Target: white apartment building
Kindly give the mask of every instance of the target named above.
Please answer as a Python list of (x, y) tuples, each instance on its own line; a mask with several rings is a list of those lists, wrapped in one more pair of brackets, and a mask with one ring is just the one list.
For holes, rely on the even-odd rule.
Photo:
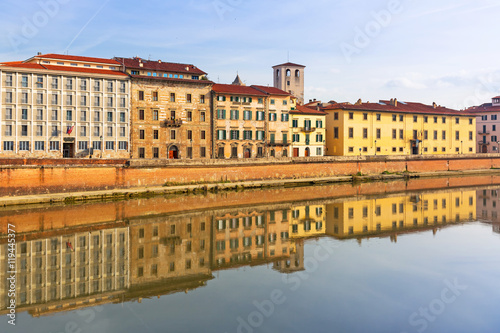
[(54, 54), (38, 55), (24, 61), (0, 63), (0, 157), (71, 158), (128, 158), (130, 138), (130, 83), (129, 76), (121, 71), (121, 64), (116, 60)]

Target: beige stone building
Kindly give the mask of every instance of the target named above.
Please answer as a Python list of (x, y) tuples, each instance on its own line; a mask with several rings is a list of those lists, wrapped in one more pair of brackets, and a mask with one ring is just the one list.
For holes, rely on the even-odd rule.
[(222, 84), (213, 84), (212, 91), (213, 137), (213, 158), (250, 158), (273, 157), (284, 157), (289, 156), (289, 120), (289, 111), (294, 105), (294, 99), (290, 94), (275, 88), (260, 86), (244, 86), (238, 77), (232, 85)]
[(131, 78), (131, 144), (132, 158), (188, 159), (195, 158), (210, 158), (211, 154), (210, 109), (210, 93), (212, 82), (206, 79), (206, 73), (193, 65), (144, 60), (140, 58), (114, 58), (121, 63)]
[(121, 65), (116, 60), (53, 54), (37, 55), (27, 60), (0, 64), (0, 157), (88, 157), (125, 158), (129, 157), (129, 135), (130, 131), (129, 102), (130, 81), (128, 76), (121, 71)]

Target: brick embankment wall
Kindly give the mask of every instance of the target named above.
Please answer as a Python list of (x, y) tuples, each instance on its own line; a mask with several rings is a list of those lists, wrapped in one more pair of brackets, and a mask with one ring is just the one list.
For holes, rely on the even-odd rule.
[(61, 164), (69, 160), (22, 160), (24, 164), (17, 160), (9, 164), (4, 160), (0, 160), (0, 196), (20, 195), (123, 188), (202, 183), (212, 183), (263, 180), (273, 180), (315, 178), (324, 178), (361, 173), (365, 175), (379, 175), (384, 172), (397, 173), (407, 172), (416, 173), (443, 172), (461, 170), (487, 170), (500, 167), (500, 159), (498, 155), (476, 155), (472, 156), (414, 157), (370, 157), (344, 158), (323, 157), (307, 159), (302, 158), (277, 160), (237, 160), (175, 161), (121, 160), (104, 160), (99, 164), (94, 160), (72, 160), (68, 163)]

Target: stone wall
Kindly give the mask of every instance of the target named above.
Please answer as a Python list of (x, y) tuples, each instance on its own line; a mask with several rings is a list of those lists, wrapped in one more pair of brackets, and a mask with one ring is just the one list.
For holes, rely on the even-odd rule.
[(106, 160), (103, 166), (97, 164), (99, 160), (37, 160), (13, 159), (8, 166), (0, 167), (0, 196), (33, 194), (120, 188), (206, 183), (246, 181), (333, 177), (343, 175), (353, 175), (359, 173), (366, 175), (380, 174), (385, 171), (393, 173), (402, 172), (437, 172), (463, 170), (485, 170), (500, 167), (500, 156), (496, 155), (478, 155), (473, 157), (411, 158), (331, 158), (327, 157), (306, 159), (260, 160), (222, 160), (196, 161), (169, 163), (162, 161), (153, 162), (145, 160)]

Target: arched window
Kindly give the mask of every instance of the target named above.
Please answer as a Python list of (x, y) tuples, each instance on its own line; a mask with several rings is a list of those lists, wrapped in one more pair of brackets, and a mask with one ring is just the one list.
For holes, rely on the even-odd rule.
[(295, 77), (298, 78), (300, 77), (300, 70), (296, 69), (298, 70), (295, 70)]
[(278, 68), (276, 71), (276, 77), (279, 78), (280, 76), (280, 71)]
[(291, 70), (289, 69), (286, 70), (286, 75), (287, 77), (291, 76)]

